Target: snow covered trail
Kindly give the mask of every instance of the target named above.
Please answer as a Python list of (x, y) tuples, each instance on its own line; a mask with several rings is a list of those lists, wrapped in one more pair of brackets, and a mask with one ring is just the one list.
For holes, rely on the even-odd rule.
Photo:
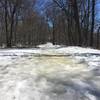
[[(18, 50), (0, 50), (0, 100), (100, 100), (100, 60), (99, 49), (98, 51), (90, 49), (89, 52), (85, 52), (89, 50), (82, 48), (78, 48), (77, 46), (77, 50), (80, 51), (79, 53), (75, 52), (76, 46), (75, 48), (73, 47), (69, 49), (65, 48), (70, 51), (71, 50), (71, 53), (69, 52), (70, 55), (68, 55), (68, 51), (64, 52), (64, 48), (47, 48), (47, 49), (43, 47), (43, 48), (38, 49)], [(72, 49), (74, 49), (73, 51), (72, 53)], [(96, 55), (93, 54), (96, 53)]]

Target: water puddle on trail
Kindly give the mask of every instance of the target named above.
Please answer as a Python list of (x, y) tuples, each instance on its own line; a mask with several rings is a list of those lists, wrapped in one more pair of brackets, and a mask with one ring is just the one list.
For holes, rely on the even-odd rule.
[(100, 93), (99, 88), (100, 90), (99, 81), (100, 83), (100, 78), (99, 76), (95, 76), (92, 72), (88, 67), (88, 66), (85, 62), (83, 63), (78, 62), (78, 60), (77, 60), (71, 56), (66, 57), (64, 56), (30, 56), (28, 57), (16, 58), (8, 65), (2, 66), (1, 64), (2, 69), (0, 69), (0, 100), (100, 100)]

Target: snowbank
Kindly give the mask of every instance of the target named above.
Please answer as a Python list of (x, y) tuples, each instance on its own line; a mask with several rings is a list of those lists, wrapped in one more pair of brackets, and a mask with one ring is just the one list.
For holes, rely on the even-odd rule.
[(53, 45), (52, 43), (48, 43), (46, 44), (42, 44), (36, 47), (40, 47), (38, 48), (43, 49), (45, 50), (45, 48), (47, 52), (48, 50), (47, 49), (51, 50), (49, 49), (55, 49), (55, 52), (64, 54), (68, 54), (69, 52), (69, 54), (82, 53), (89, 53), (100, 54), (100, 50), (88, 48), (86, 48), (75, 46), (68, 46), (68, 47), (60, 45)]
[(1, 49), (0, 52), (0, 56), (4, 56), (2, 55), (8, 56), (6, 55), (10, 56), (8, 55), (17, 56), (23, 55), (38, 54), (50, 54), (48, 55), (52, 54), (50, 55), (55, 54), (56, 55), (57, 53), (57, 55), (61, 54), (65, 55), (63, 54), (71, 54), (69, 55), (74, 54), (79, 53), (77, 54), (82, 53), (80, 54), (85, 53), (87, 53), (100, 54), (100, 50), (92, 49), (88, 48), (84, 48), (75, 46), (70, 46), (66, 47), (58, 45), (53, 45), (52, 43), (48, 43), (46, 44), (42, 44), (37, 46), (38, 48), (24, 49)]
[[(100, 51), (98, 50), (88, 48), (76, 47), (65, 47), (57, 45), (56, 46), (50, 43), (45, 44), (37, 46), (40, 48), (24, 49), (4, 49), (0, 50), (0, 100), (100, 100)], [(95, 53), (98, 55), (88, 55), (86, 56), (82, 55), (82, 53)], [(47, 55), (48, 53), (48, 56), (43, 56), (44, 54)], [(71, 54), (68, 57), (67, 54)], [(61, 56), (55, 56), (57, 55), (63, 55)], [(76, 53), (80, 55), (75, 55)], [(49, 56), (52, 55), (54, 56)]]
[(72, 54), (77, 53), (89, 53), (100, 54), (100, 50), (92, 49), (88, 48), (84, 48), (75, 46), (70, 46), (68, 47), (64, 47), (57, 49), (58, 54), (59, 53), (64, 53), (62, 54), (68, 53)]
[(42, 49), (46, 49), (55, 48), (62, 47), (59, 45), (53, 45), (52, 43), (48, 42), (49, 43), (38, 45), (37, 47), (41, 48)]

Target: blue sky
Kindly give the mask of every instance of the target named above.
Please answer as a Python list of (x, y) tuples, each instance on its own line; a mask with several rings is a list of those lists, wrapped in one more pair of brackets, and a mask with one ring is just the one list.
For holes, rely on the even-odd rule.
[[(41, 14), (43, 14), (45, 10), (45, 5), (46, 7), (47, 3), (53, 1), (51, 0), (37, 0), (37, 3), (35, 7), (39, 12)], [(100, 0), (97, 0), (96, 5), (96, 18), (99, 19), (100, 19)]]
[(97, 4), (96, 5), (96, 13), (99, 20), (100, 18), (100, 1), (98, 0)]
[(46, 5), (48, 4), (46, 3), (53, 1), (51, 0), (37, 0), (36, 7), (35, 5), (36, 9), (38, 9), (40, 12), (44, 10)]

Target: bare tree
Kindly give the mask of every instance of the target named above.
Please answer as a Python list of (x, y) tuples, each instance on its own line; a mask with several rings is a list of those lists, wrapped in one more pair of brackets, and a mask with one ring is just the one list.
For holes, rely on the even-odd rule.
[(95, 20), (95, 0), (92, 0), (92, 17), (91, 15), (92, 19), (91, 28), (90, 41), (90, 46), (93, 46), (93, 43), (94, 39), (93, 41), (94, 35), (93, 37), (94, 32), (94, 28)]

